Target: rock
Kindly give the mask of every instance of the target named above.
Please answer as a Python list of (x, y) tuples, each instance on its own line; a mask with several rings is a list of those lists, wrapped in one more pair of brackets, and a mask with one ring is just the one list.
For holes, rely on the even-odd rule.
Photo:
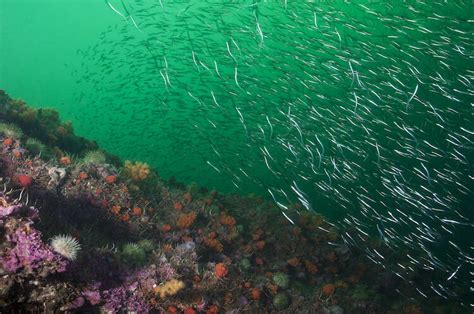
[(342, 314), (344, 313), (343, 309), (339, 306), (338, 305), (334, 305), (329, 308), (331, 314)]
[(66, 175), (66, 171), (65, 168), (64, 168), (53, 167), (48, 170), (48, 174), (50, 177), (50, 181), (49, 179), (48, 186), (50, 188), (55, 188), (59, 185)]

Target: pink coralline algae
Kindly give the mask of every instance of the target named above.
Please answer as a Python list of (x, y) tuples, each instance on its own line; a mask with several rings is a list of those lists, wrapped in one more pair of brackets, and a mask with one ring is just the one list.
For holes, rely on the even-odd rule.
[(7, 251), (0, 258), (0, 262), (7, 271), (12, 272), (16, 272), (19, 268), (23, 268), (28, 271), (31, 271), (45, 265), (53, 266), (55, 272), (64, 272), (66, 268), (66, 261), (50, 250), (42, 241), (40, 237), (40, 233), (34, 229), (30, 228), (19, 228), (7, 238), (16, 245)]
[(149, 309), (148, 305), (139, 297), (135, 295), (125, 287), (122, 286), (117, 288), (104, 291), (105, 297), (107, 301), (103, 308), (108, 313), (115, 313), (121, 310), (126, 310), (130, 312), (139, 313), (148, 313)]
[(8, 216), (17, 211), (21, 208), (21, 206), (11, 205), (6, 207), (0, 206), (0, 219), (4, 217)]
[(98, 285), (96, 285), (94, 286), (83, 290), (82, 295), (88, 300), (91, 305), (96, 305), (100, 303), (101, 301), (101, 296), (99, 291), (98, 290)]
[[(66, 268), (66, 260), (55, 253), (42, 241), (40, 232), (32, 227), (33, 223), (32, 219), (35, 219), (38, 215), (38, 210), (33, 207), (28, 207), (9, 202), (4, 195), (0, 195), (0, 221), (7, 219), (12, 219), (16, 220), (15, 229), (7, 230), (2, 240), (5, 246), (0, 255), (0, 264), (4, 270), (14, 273), (21, 268), (27, 272), (31, 272), (34, 270), (43, 266), (47, 266), (49, 272), (63, 272)], [(22, 213), (24, 217), (12, 217), (18, 213)]]

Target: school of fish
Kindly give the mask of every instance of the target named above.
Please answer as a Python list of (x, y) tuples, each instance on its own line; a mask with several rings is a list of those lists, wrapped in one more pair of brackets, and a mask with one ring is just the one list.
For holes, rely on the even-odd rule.
[[(118, 18), (118, 23), (101, 32), (96, 44), (76, 52), (83, 60), (80, 67), (71, 73), (78, 79), (77, 101), (81, 119), (89, 121), (90, 132), (108, 139), (105, 146), (125, 158), (140, 158), (154, 163), (164, 176), (174, 175), (186, 182), (192, 181), (234, 192), (255, 192), (273, 199), (288, 220), (293, 224), (299, 212), (309, 210), (329, 216), (347, 245), (363, 250), (372, 261), (390, 269), (398, 276), (412, 283), (421, 296), (426, 297), (429, 291), (447, 299), (457, 298), (472, 305), (466, 296), (473, 292), (474, 264), (473, 224), (474, 96), (474, 23), (472, 1), (433, 2), (429, 1), (381, 1), (368, 4), (297, 1), (264, 2), (260, 1), (215, 2), (194, 0), (181, 2), (105, 0), (105, 4)], [(413, 273), (426, 274), (424, 283), (415, 281)]]

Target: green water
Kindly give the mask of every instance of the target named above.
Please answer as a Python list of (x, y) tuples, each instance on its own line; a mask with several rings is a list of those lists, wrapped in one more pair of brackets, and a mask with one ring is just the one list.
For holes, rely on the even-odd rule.
[[(442, 269), (444, 278), (449, 277), (459, 264), (462, 272), (472, 261), (472, 251), (466, 238), (472, 231), (473, 86), (473, 6), (470, 1), (436, 2), (397, 1), (391, 5), (385, 2), (282, 2), (126, 1), (73, 1), (17, 1), (3, 0), (0, 5), (0, 88), (39, 107), (54, 107), (66, 119), (72, 120), (78, 134), (97, 141), (102, 147), (124, 159), (141, 160), (152, 164), (165, 179), (172, 176), (185, 183), (194, 182), (223, 192), (256, 193), (277, 201), (291, 220), (299, 212), (287, 207), (294, 203), (329, 216), (336, 224), (377, 235), (391, 248), (406, 247), (426, 257), (427, 265)], [(364, 237), (354, 236), (346, 241), (364, 247)], [(368, 252), (373, 259), (378, 259), (376, 253)]]

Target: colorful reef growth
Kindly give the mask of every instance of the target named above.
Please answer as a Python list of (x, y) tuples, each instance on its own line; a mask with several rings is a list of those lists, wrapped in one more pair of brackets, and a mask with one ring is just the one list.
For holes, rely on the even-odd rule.
[[(450, 304), (434, 295), (430, 295), (429, 303), (395, 275), (370, 263), (363, 254), (345, 245), (338, 231), (321, 216), (309, 213), (300, 215), (293, 225), (282, 215), (274, 204), (261, 198), (219, 194), (206, 189), (163, 181), (149, 165), (141, 162), (121, 162), (89, 141), (75, 136), (71, 124), (61, 123), (55, 111), (33, 109), (0, 93), (0, 312), (46, 312), (75, 311), (95, 313), (103, 312), (166, 313), (411, 313), (463, 313), (463, 309)], [(42, 151), (50, 151), (46, 156), (39, 156)], [(422, 276), (412, 279), (422, 282)], [(33, 140), (33, 135), (41, 141)]]
[(147, 179), (150, 173), (150, 169), (148, 164), (139, 161), (133, 162), (126, 160), (124, 166), (124, 174), (132, 180), (138, 182)]

